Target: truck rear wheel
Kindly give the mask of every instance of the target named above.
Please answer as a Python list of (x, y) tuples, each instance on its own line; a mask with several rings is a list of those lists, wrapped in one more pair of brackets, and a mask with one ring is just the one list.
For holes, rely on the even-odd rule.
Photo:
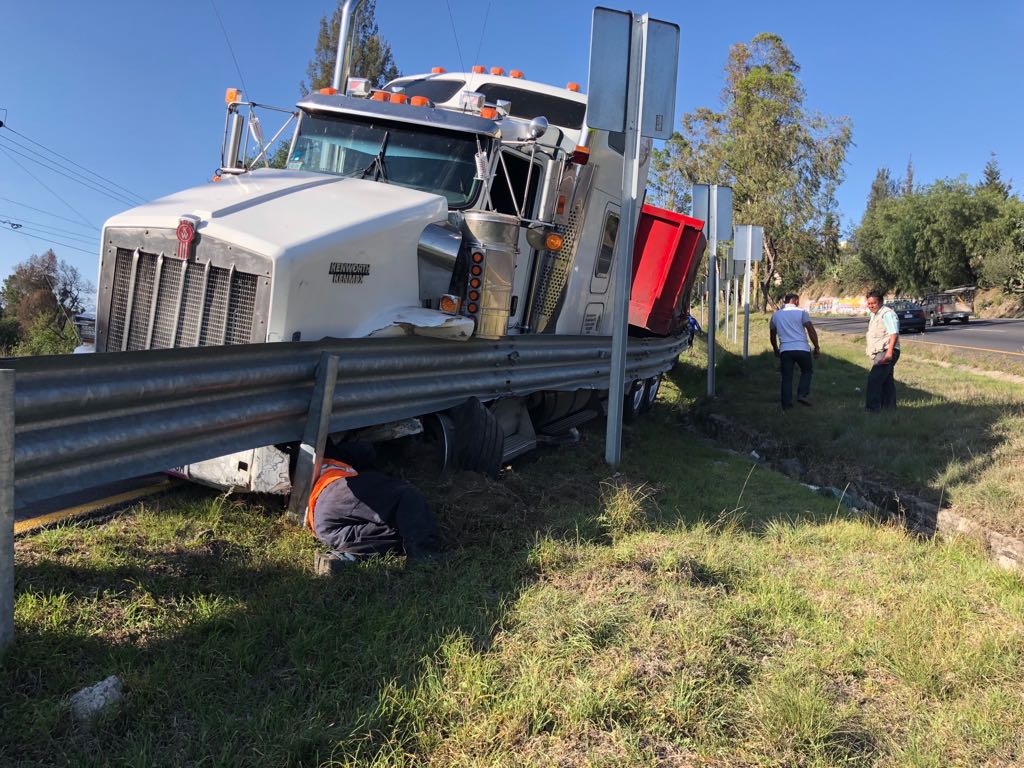
[(504, 442), (503, 431), (495, 416), (475, 397), (447, 412), (454, 425), (454, 454), (456, 467), (481, 473), (493, 478), (497, 476), (500, 467)]
[(646, 389), (644, 380), (640, 380), (629, 383), (624, 397), (623, 410), (623, 423), (632, 423), (637, 420), (643, 411)]
[(649, 378), (644, 382), (644, 394), (641, 409), (641, 413), (647, 413), (652, 409), (659, 393), (662, 376), (660, 375)]

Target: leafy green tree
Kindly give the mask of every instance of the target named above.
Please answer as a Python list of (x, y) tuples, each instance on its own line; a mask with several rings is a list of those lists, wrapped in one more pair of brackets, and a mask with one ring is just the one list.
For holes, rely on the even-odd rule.
[(912, 157), (908, 157), (908, 162), (905, 177), (903, 181), (901, 190), (902, 194), (906, 196), (913, 195), (915, 190), (914, 183), (914, 173), (912, 161)]
[(23, 332), (27, 334), (40, 317), (62, 332), (76, 313), (83, 311), (84, 298), (92, 293), (92, 286), (75, 267), (59, 259), (51, 249), (41, 255), (33, 255), (26, 261), (16, 266), (14, 271), (5, 279), (0, 295), (7, 316), (16, 318)]
[[(380, 34), (375, 18), (375, 0), (363, 0), (352, 18), (353, 43), (350, 75), (369, 78), (372, 87), (380, 87), (400, 75), (394, 59), (391, 47)], [(307, 67), (307, 79), (300, 83), (300, 94), (305, 96), (312, 92), (332, 85), (338, 46), (338, 34), (343, 2), (339, 1), (329, 20), (326, 14), (322, 16), (313, 55)], [(282, 141), (270, 155), (270, 166), (276, 168), (285, 168), (291, 139)]]
[[(381, 37), (375, 18), (375, 0), (363, 0), (352, 18), (353, 40), (350, 75), (368, 78), (373, 87), (380, 87), (399, 75), (390, 44)], [(329, 20), (325, 13), (321, 20), (313, 57), (310, 61), (307, 70), (307, 80), (300, 85), (303, 95), (331, 85), (338, 47), (338, 36), (343, 4), (340, 0)]]
[(979, 188), (981, 190), (987, 190), (998, 195), (1004, 199), (1008, 198), (1010, 193), (1010, 185), (1002, 181), (1001, 174), (995, 154), (993, 151), (983, 170), (983, 178)]
[(1024, 204), (1014, 196), (1004, 198), (1000, 190), (987, 186), (974, 187), (962, 179), (942, 180), (915, 190), (914, 194), (882, 199), (866, 211), (855, 237), (857, 255), (879, 285), (903, 292), (923, 293), (934, 289), (977, 282), (980, 277), (983, 284), (1006, 287), (1015, 284), (1017, 255), (1024, 252)]
[(654, 187), (672, 189), (672, 177), (733, 186), (734, 220), (759, 224), (765, 227), (764, 259), (759, 277), (764, 305), (778, 275), (810, 274), (820, 267), (822, 230), (830, 196), (843, 177), (843, 165), (852, 134), (847, 118), (835, 119), (808, 112), (804, 107), (805, 93), (799, 78), (800, 67), (779, 35), (762, 32), (750, 42), (732, 45), (726, 67), (721, 112), (702, 107), (684, 116), (679, 139), (668, 142), (656, 159)]
[(869, 193), (867, 204), (867, 210), (870, 211), (874, 209), (881, 200), (887, 199), (896, 196), (898, 191), (896, 182), (891, 177), (889, 169), (885, 167), (882, 167), (877, 170), (875, 179), (873, 181)]
[(648, 177), (648, 188), (653, 204), (666, 209), (681, 213), (689, 210), (692, 204), (691, 188), (693, 183), (684, 176), (680, 164), (673, 161), (688, 151), (686, 140), (680, 133), (674, 132), (668, 140), (664, 149), (653, 150)]
[(23, 356), (67, 354), (72, 352), (79, 342), (73, 323), (69, 323), (62, 328), (48, 321), (46, 317), (41, 315), (25, 333), (24, 338), (15, 349), (15, 355)]
[(7, 357), (13, 355), (17, 346), (22, 340), (22, 334), (21, 327), (16, 318), (12, 317), (0, 318), (0, 357)]

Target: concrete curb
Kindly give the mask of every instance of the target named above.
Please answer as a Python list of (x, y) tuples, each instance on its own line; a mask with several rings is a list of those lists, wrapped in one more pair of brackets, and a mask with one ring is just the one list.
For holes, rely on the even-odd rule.
[[(908, 529), (926, 536), (966, 536), (980, 541), (991, 559), (1003, 569), (1024, 572), (1024, 539), (1003, 534), (989, 529), (969, 518), (910, 494), (900, 492), (883, 483), (861, 476), (847, 486), (847, 493), (868, 500), (873, 508), (868, 511), (890, 518), (902, 520)], [(699, 411), (694, 414), (697, 426), (709, 437), (731, 448), (745, 452), (755, 451), (760, 462), (781, 473), (803, 483), (822, 484), (819, 478), (812, 475), (784, 444), (747, 426), (719, 414)]]

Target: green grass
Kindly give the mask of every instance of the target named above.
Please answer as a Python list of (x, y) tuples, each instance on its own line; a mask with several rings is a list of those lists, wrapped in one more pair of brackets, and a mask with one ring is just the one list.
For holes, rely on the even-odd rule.
[(717, 377), (718, 395), (713, 402), (700, 402), (706, 374), (706, 352), (695, 349), (673, 376), (693, 405), (731, 417), (771, 437), (777, 457), (796, 456), (810, 472), (813, 482), (841, 487), (864, 476), (883, 481), (895, 489), (940, 503), (989, 527), (1011, 535), (1024, 535), (1024, 475), (1019, 471), (1024, 450), (1024, 386), (1011, 375), (1001, 377), (935, 364), (950, 361), (950, 353), (906, 342), (896, 370), (898, 410), (877, 416), (863, 412), (868, 360), (863, 352), (863, 338), (821, 332), (823, 354), (815, 364), (811, 409), (779, 410), (779, 366), (768, 345), (765, 318), (752, 321), (750, 358), (745, 364), (734, 344), (721, 350)]
[[(682, 416), (688, 398), (670, 382), (650, 417), (625, 431), (624, 464), (614, 476), (603, 463), (603, 430), (588, 429), (581, 444), (543, 451), (505, 471), (497, 483), (465, 474), (442, 486), (425, 484), (455, 558), (416, 568), (395, 557), (361, 564), (333, 579), (314, 577), (310, 534), (282, 522), (279, 508), (251, 506), (197, 490), (149, 503), (102, 526), (48, 530), (17, 542), (17, 641), (0, 664), (0, 765), (149, 766), (555, 766), (886, 766), (1015, 765), (1024, 760), (1024, 581), (991, 565), (967, 542), (923, 542), (892, 526), (847, 517), (831, 501), (697, 437)], [(90, 728), (73, 723), (65, 698), (112, 673), (124, 678), (128, 697), (123, 710)]]

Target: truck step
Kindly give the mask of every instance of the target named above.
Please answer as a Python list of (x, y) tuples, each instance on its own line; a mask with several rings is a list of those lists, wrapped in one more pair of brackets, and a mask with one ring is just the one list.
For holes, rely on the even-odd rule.
[(537, 440), (534, 438), (518, 434), (514, 434), (505, 438), (503, 446), (502, 461), (503, 463), (517, 457), (534, 449), (537, 445)]
[(543, 426), (538, 431), (545, 435), (556, 435), (569, 430), (597, 417), (599, 415), (595, 410), (585, 409)]

